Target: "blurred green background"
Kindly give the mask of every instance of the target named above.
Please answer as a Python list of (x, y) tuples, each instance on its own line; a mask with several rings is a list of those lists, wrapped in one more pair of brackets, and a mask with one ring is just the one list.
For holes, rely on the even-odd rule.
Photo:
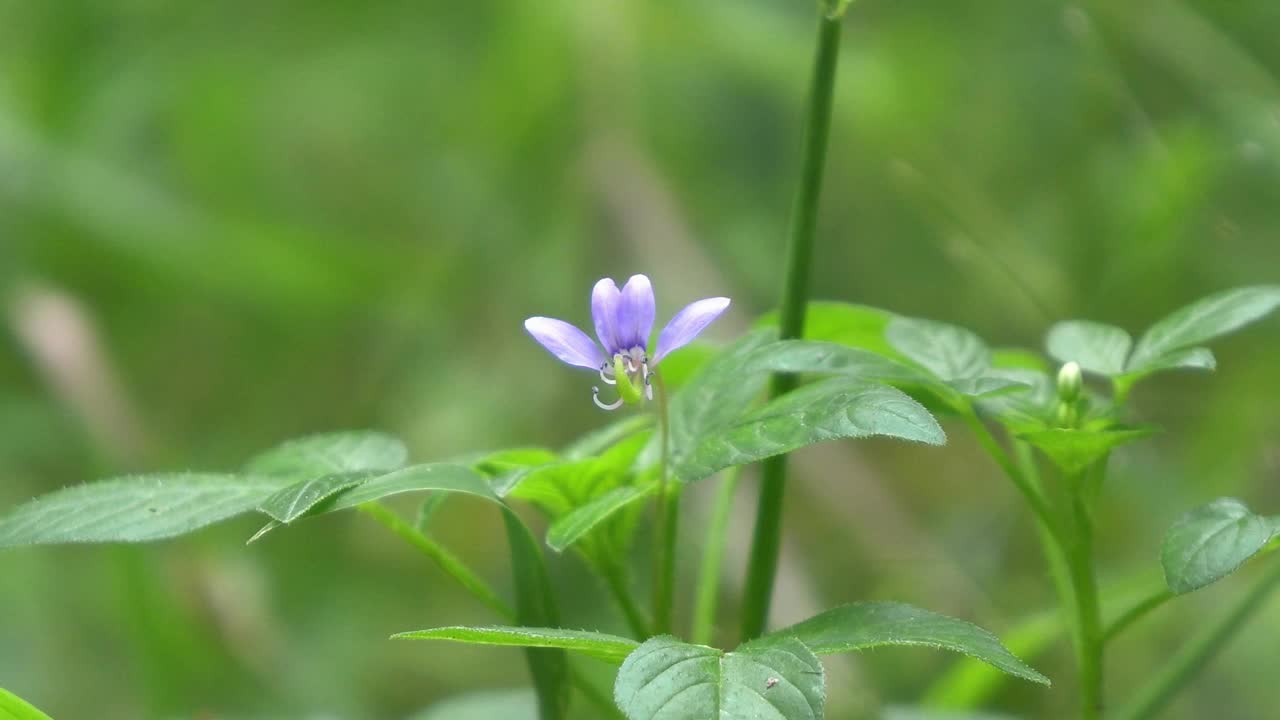
[[(302, 432), (373, 426), (403, 435), (420, 461), (513, 444), (559, 445), (607, 419), (590, 404), (590, 380), (558, 365), (523, 334), (522, 318), (541, 313), (587, 323), (587, 293), (597, 277), (647, 272), (658, 287), (660, 316), (708, 294), (733, 296), (735, 313), (709, 333), (723, 341), (773, 306), (812, 44), (811, 0), (578, 0), (217, 2), (0, 0), (0, 508), (84, 480), (135, 471), (232, 468), (250, 453)], [(858, 0), (847, 21), (814, 281), (815, 294), (965, 324), (998, 345), (1037, 346), (1051, 321), (1081, 316), (1138, 329), (1214, 289), (1280, 279), (1280, 5), (1272, 0), (1095, 0)], [(494, 620), (424, 561), (363, 517), (318, 519), (246, 548), (251, 519), (149, 547), (47, 547), (0, 553), (0, 682), (62, 719), (175, 717), (400, 718), (465, 689), (523, 685), (520, 652), (386, 641), (392, 631)], [(1053, 602), (1025, 510), (998, 472), (957, 427), (944, 450), (876, 442), (816, 447), (801, 454), (788, 503), (789, 530), (776, 622), (853, 599), (896, 598), (1004, 630)], [(1168, 376), (1138, 390), (1135, 407), (1169, 432), (1118, 457), (1100, 527), (1104, 585), (1159, 578), (1157, 551), (1162, 532), (1182, 511), (1222, 494), (1240, 495), (1262, 512), (1280, 512), (1280, 323), (1274, 319), (1218, 346), (1218, 374)], [(1280, 601), (1274, 601), (1168, 712), (1167, 718), (1264, 718), (1274, 709)], [(911, 702), (954, 658), (905, 649), (831, 661), (831, 718), (862, 717), (880, 704)], [(1110, 662), (1111, 695), (1121, 698), (1204, 621), (1248, 587), (1248, 572), (1164, 609), (1117, 645)], [(440, 521), (439, 535), (500, 584), (507, 578), (501, 529), (489, 509), (460, 503)], [(1010, 685), (993, 704), (1028, 717), (1058, 717), (1072, 702), (1069, 653), (1061, 648), (1033, 662), (1059, 682), (1053, 691)], [(599, 586), (568, 556), (555, 566), (572, 625), (618, 629)], [(751, 510), (746, 493), (736, 515), (726, 625), (732, 622)], [(686, 522), (698, 527), (712, 484), (695, 487)]]

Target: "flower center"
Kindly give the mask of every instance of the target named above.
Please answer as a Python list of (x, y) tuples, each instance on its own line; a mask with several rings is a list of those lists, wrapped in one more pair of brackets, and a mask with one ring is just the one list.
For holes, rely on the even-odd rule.
[(603, 364), (600, 369), (600, 377), (604, 382), (617, 388), (619, 395), (618, 399), (611, 403), (603, 403), (599, 397), (600, 387), (593, 387), (593, 400), (598, 407), (607, 410), (614, 410), (626, 403), (638, 403), (645, 399), (653, 400), (653, 392), (647, 354), (643, 347), (636, 346), (628, 350), (619, 352), (614, 355), (611, 362)]

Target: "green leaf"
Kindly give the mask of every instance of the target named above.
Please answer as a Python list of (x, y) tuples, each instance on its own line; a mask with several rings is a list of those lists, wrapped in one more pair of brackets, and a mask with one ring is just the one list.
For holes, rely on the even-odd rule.
[(523, 689), (487, 691), (463, 695), (445, 700), (410, 718), (410, 720), (539, 720), (537, 697), (531, 689)]
[(747, 372), (830, 373), (847, 375), (882, 381), (900, 381), (914, 383), (927, 383), (932, 381), (932, 376), (912, 366), (869, 350), (830, 342), (802, 340), (787, 340), (768, 344), (754, 352), (747, 365)]
[(1125, 373), (1125, 377), (1135, 378), (1167, 370), (1187, 369), (1212, 371), (1216, 369), (1216, 358), (1210, 349), (1203, 347), (1192, 347), (1171, 352), (1154, 359), (1146, 364), (1139, 370)]
[(1046, 345), (1049, 354), (1061, 363), (1076, 362), (1085, 371), (1110, 377), (1122, 374), (1126, 371), (1126, 360), (1132, 345), (1132, 339), (1126, 331), (1114, 326), (1081, 320), (1056, 323), (1047, 334)]
[(901, 317), (896, 317), (889, 323), (886, 333), (887, 340), (895, 349), (942, 380), (949, 381), (975, 377), (991, 366), (991, 354), (984, 342), (975, 334), (968, 330), (957, 326), (926, 320)]
[(0, 688), (0, 720), (51, 720), (49, 716), (10, 692)]
[(352, 508), (365, 503), (404, 493), (432, 491), (460, 493), (499, 503), (499, 499), (484, 477), (467, 466), (449, 463), (431, 463), (411, 466), (397, 471), (376, 476), (359, 485), (339, 493), (330, 504), (323, 505), (321, 509), (329, 512)]
[(1082, 472), (1116, 447), (1159, 433), (1159, 428), (1152, 426), (1118, 426), (1110, 429), (1070, 429), (1058, 428), (1025, 432), (1016, 436), (1040, 450), (1065, 473), (1072, 474)]
[(746, 464), (825, 440), (885, 436), (937, 445), (945, 443), (945, 435), (936, 421), (920, 404), (896, 389), (849, 378), (838, 377), (802, 387), (762, 407), (720, 431), (704, 437), (692, 453), (673, 457), (673, 475), (685, 483), (697, 481), (729, 466)]
[(1034, 351), (1021, 348), (1000, 348), (992, 350), (992, 367), (999, 369), (1017, 369), (1035, 371), (1047, 373), (1049, 369), (1049, 365), (1041, 355)]
[(655, 486), (626, 486), (618, 487), (571, 511), (554, 522), (548, 530), (546, 540), (548, 547), (557, 552), (562, 552), (621, 511), (651, 494)]
[(0, 547), (35, 544), (110, 542), (142, 542), (175, 537), (252, 510), (289, 483), (288, 479), (220, 474), (159, 474), (127, 477), (96, 482), (59, 490), (16, 507), (0, 519)]
[[(896, 356), (897, 352), (885, 340), (886, 328), (895, 316), (888, 311), (863, 305), (824, 301), (807, 303), (803, 339), (814, 341), (826, 341), (852, 347), (863, 348), (885, 356)], [(779, 314), (774, 310), (762, 317), (758, 324), (763, 327), (777, 327)]]
[(387, 472), (404, 466), (408, 456), (407, 449), (399, 439), (383, 433), (371, 431), (353, 431), (313, 435), (289, 441), (254, 457), (244, 466), (247, 473), (291, 478), (298, 481), (308, 480), (323, 476), (361, 471)]
[(1011, 654), (993, 634), (973, 624), (901, 603), (889, 602), (864, 602), (846, 605), (827, 611), (802, 622), (767, 635), (758, 642), (767, 643), (789, 639), (798, 640), (818, 654), (833, 654), (892, 645), (921, 646), (953, 651), (973, 657), (1016, 677), (1048, 685), (1050, 680)]
[(1127, 371), (1134, 372), (1147, 370), (1159, 363), (1161, 358), (1175, 351), (1198, 345), (1236, 330), (1265, 316), (1280, 306), (1280, 285), (1268, 285), (1238, 288), (1217, 293), (1178, 310), (1156, 323), (1142, 336), (1129, 360)]
[(1242, 501), (1234, 498), (1220, 498), (1183, 516), (1168, 530), (1163, 543), (1161, 557), (1167, 585), (1175, 593), (1187, 593), (1210, 584), (1230, 574), (1263, 549), (1280, 529), (1269, 519), (1252, 513)]
[(360, 471), (321, 476), (299, 482), (282, 489), (265, 500), (258, 506), (258, 510), (267, 514), (280, 523), (289, 523), (304, 515), (319, 503), (337, 493), (360, 484), (376, 474), (369, 471)]
[(704, 646), (687, 644), (668, 636), (650, 639), (629, 655), (619, 671), (615, 686), (615, 701), (629, 720), (708, 720), (733, 718), (769, 720), (822, 720), (825, 702), (824, 673), (820, 662), (801, 642), (784, 641), (764, 646), (749, 643), (730, 653)]
[(597, 632), (554, 628), (493, 626), (489, 627), (446, 627), (400, 633), (392, 636), (392, 639), (441, 640), (472, 644), (542, 648), (556, 648), (580, 653), (609, 662), (620, 663), (640, 644), (631, 639)]
[(601, 454), (616, 444), (649, 428), (653, 423), (653, 415), (646, 413), (632, 416), (625, 416), (585, 435), (564, 449), (563, 454), (564, 458), (570, 460), (583, 459)]
[[(973, 398), (987, 398), (992, 396), (1027, 390), (1031, 386), (1028, 382), (994, 374), (992, 374), (987, 374), (983, 376), (950, 381), (946, 383), (949, 388), (963, 395)], [(988, 370), (987, 373), (993, 373), (995, 370)]]

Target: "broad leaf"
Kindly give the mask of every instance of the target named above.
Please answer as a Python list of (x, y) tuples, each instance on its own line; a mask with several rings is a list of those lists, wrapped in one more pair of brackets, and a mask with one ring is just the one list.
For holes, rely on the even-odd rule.
[(856, 379), (838, 377), (802, 387), (770, 403), (719, 431), (703, 437), (690, 454), (674, 457), (674, 476), (687, 483), (702, 479), (726, 467), (746, 464), (825, 440), (885, 436), (937, 445), (945, 443), (945, 434), (927, 410), (902, 392), (888, 386), (872, 385)]
[(802, 644), (793, 640), (762, 645), (748, 644), (729, 654), (707, 646), (686, 644), (667, 635), (647, 641), (628, 656), (619, 671), (615, 686), (615, 701), (629, 720), (708, 720), (735, 718), (769, 720), (822, 720), (825, 702), (824, 673), (820, 661)]
[(767, 635), (758, 642), (766, 644), (789, 639), (798, 640), (817, 654), (833, 654), (893, 645), (921, 646), (954, 651), (976, 658), (1011, 675), (1042, 684), (1050, 684), (1047, 678), (1012, 655), (993, 634), (973, 624), (901, 603), (887, 602), (863, 602), (838, 607), (791, 626)]
[(1119, 446), (1148, 437), (1160, 431), (1154, 426), (1121, 426), (1107, 429), (1068, 429), (1058, 428), (1021, 433), (1018, 437), (1040, 450), (1065, 473), (1072, 474), (1081, 472)]
[(528, 689), (486, 691), (450, 698), (435, 705), (420, 713), (413, 715), (409, 720), (540, 720), (538, 708), (537, 697), (533, 691)]
[(991, 354), (985, 344), (977, 335), (966, 329), (957, 326), (926, 320), (901, 317), (896, 317), (889, 323), (886, 333), (887, 340), (897, 351), (946, 382), (979, 376), (991, 365)]
[(257, 508), (280, 523), (289, 523), (302, 516), (322, 501), (342, 491), (360, 484), (376, 474), (369, 471), (362, 471), (326, 475), (298, 482), (279, 491), (262, 502)]
[(1132, 339), (1126, 331), (1114, 326), (1082, 320), (1059, 322), (1051, 328), (1046, 339), (1046, 346), (1049, 354), (1061, 363), (1076, 362), (1085, 371), (1107, 376), (1115, 376), (1125, 373), (1127, 357), (1132, 346)]
[(644, 499), (654, 491), (654, 485), (647, 486), (624, 486), (616, 488), (573, 510), (554, 522), (548, 530), (546, 540), (548, 547), (557, 552), (562, 552), (592, 531), (624, 509)]
[(1210, 340), (1238, 329), (1265, 316), (1280, 306), (1280, 284), (1239, 288), (1217, 293), (1178, 310), (1156, 323), (1142, 336), (1129, 360), (1127, 371), (1132, 372), (1144, 371), (1159, 363), (1161, 358), (1175, 351), (1202, 344)]
[(1186, 593), (1208, 585), (1232, 573), (1266, 546), (1279, 529), (1270, 519), (1252, 513), (1242, 501), (1234, 498), (1220, 498), (1182, 516), (1170, 529), (1164, 539), (1161, 558), (1167, 584), (1176, 593)]
[(392, 639), (441, 640), (472, 644), (542, 648), (556, 648), (580, 653), (609, 662), (620, 663), (639, 645), (635, 640), (597, 632), (554, 628), (522, 627), (444, 627), (425, 630), (400, 633), (392, 636)]
[(51, 720), (49, 716), (10, 692), (0, 688), (0, 720)]
[(247, 473), (291, 478), (299, 481), (308, 480), (323, 476), (368, 470), (386, 472), (403, 467), (407, 459), (407, 450), (400, 440), (384, 433), (369, 431), (354, 431), (314, 435), (286, 442), (251, 459), (245, 467)]
[(175, 537), (255, 509), (262, 502), (290, 483), (286, 478), (254, 477), (223, 474), (159, 474), (127, 477), (96, 482), (59, 490), (16, 507), (0, 519), (0, 547), (34, 544), (109, 542), (142, 542)]

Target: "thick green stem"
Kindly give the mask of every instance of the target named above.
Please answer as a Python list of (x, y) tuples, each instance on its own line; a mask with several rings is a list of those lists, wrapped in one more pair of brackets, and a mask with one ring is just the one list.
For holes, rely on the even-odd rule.
[(669, 468), (670, 438), (669, 405), (665, 385), (660, 375), (655, 374), (653, 378), (655, 383), (659, 410), (660, 434), (660, 465), (659, 494), (657, 508), (658, 523), (656, 537), (653, 607), (653, 630), (658, 635), (670, 633), (672, 626), (672, 612), (676, 566), (675, 562), (679, 512), (680, 490), (671, 484)]
[[(830, 128), (834, 89), (842, 26), (836, 4), (827, 4), (820, 21), (807, 110), (801, 176), (791, 215), (785, 282), (780, 306), (780, 338), (789, 339), (802, 337), (817, 216)], [(746, 583), (742, 625), (743, 639), (758, 637), (766, 626), (776, 575), (781, 535), (782, 504), (786, 477), (786, 455), (765, 460), (762, 466), (762, 482)], [(770, 397), (777, 397), (793, 389), (797, 381), (793, 375), (780, 374), (773, 377), (770, 386)]]
[(438, 565), (441, 569), (474, 596), (506, 620), (515, 621), (516, 611), (503, 601), (491, 587), (468, 567), (463, 561), (409, 523), (384, 506), (373, 502), (360, 505), (359, 509), (417, 549)]
[[(1099, 720), (1103, 711), (1103, 678), (1104, 634), (1099, 597), (1094, 566), (1092, 521), (1078, 487), (1073, 487), (1072, 512), (1075, 536), (1068, 555), (1074, 592), (1078, 632), (1076, 647), (1081, 720)], [(1083, 478), (1074, 478), (1072, 482), (1078, 484)]]
[(1179, 650), (1169, 662), (1133, 699), (1117, 716), (1117, 720), (1144, 720), (1155, 717), (1168, 703), (1228, 642), (1280, 583), (1280, 562), (1273, 562), (1264, 575), (1246, 594), (1239, 598), (1217, 622), (1206, 627)]
[(735, 466), (726, 472), (720, 483), (715, 500), (711, 518), (707, 528), (696, 593), (692, 638), (693, 643), (706, 645), (711, 643), (717, 613), (721, 570), (727, 538), (727, 529), (731, 514), (734, 497), (740, 476), (740, 467)]

